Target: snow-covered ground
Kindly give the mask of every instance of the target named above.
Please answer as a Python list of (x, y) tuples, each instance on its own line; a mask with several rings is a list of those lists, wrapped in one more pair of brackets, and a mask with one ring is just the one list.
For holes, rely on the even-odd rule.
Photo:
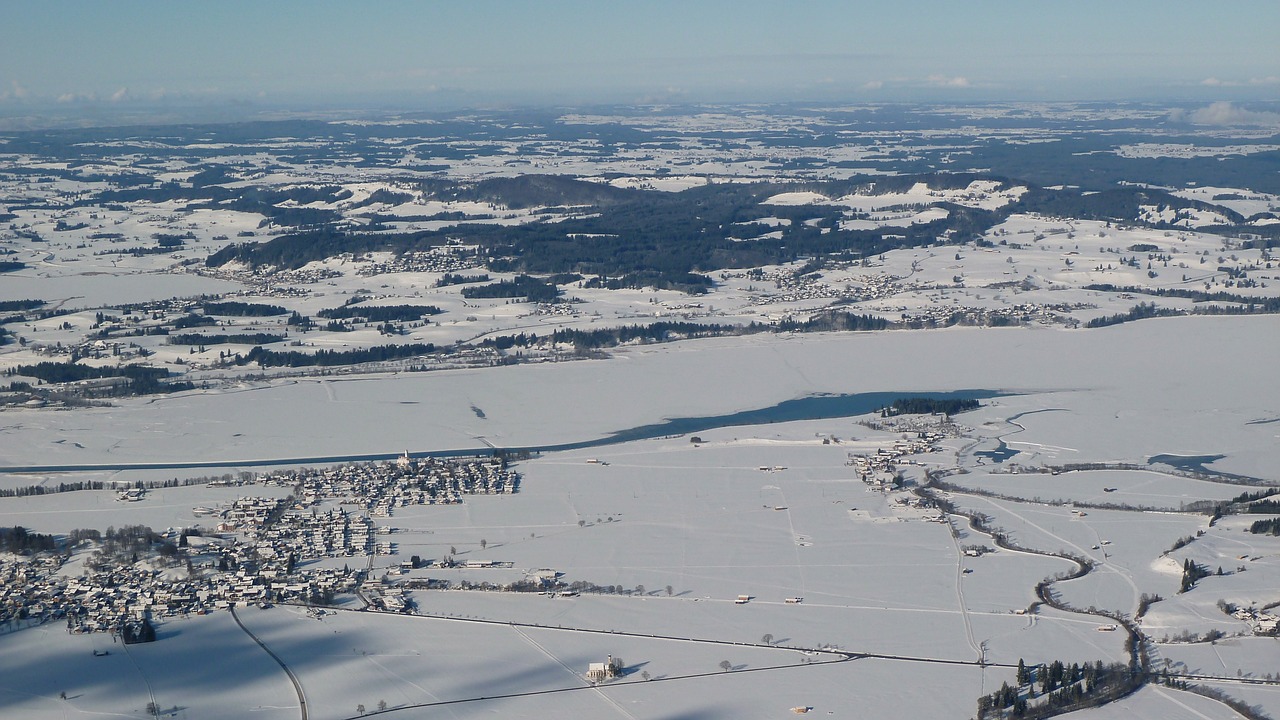
[[(956, 419), (965, 427), (930, 453), (896, 460), (909, 482), (923, 482), (926, 470), (951, 470), (949, 500), (1032, 552), (1009, 549), (902, 490), (872, 490), (848, 463), (913, 435), (867, 427), (871, 416), (714, 428), (698, 433), (549, 453), (519, 462), (521, 492), (446, 505), (406, 506), (376, 520), (378, 541), (395, 542), (396, 554), (307, 560), (308, 567), (362, 566), (378, 579), (512, 582), (539, 568), (615, 591), (574, 597), (454, 590), (407, 590), (422, 617), (361, 613), (354, 594), (320, 618), (297, 607), (241, 608), (240, 619), (296, 674), (312, 718), (345, 718), (386, 705), (406, 717), (774, 717), (802, 708), (831, 717), (972, 717), (977, 697), (1012, 679), (1014, 662), (1126, 661), (1125, 635), (1101, 615), (1039, 605), (1035, 585), (1076, 567), (1053, 552), (1089, 559), (1089, 574), (1050, 586), (1066, 605), (1134, 616), (1143, 596), (1160, 595), (1139, 622), (1157, 668), (1222, 677), (1204, 682), (1276, 715), (1277, 686), (1232, 684), (1232, 675), (1266, 681), (1276, 645), (1223, 607), (1261, 609), (1280, 600), (1280, 540), (1244, 532), (1253, 515), (1210, 519), (1189, 509), (1251, 488), (1151, 469), (1039, 472), (1071, 463), (1146, 464), (1157, 454), (1216, 457), (1206, 469), (1280, 484), (1279, 401), (1271, 358), (1280, 357), (1277, 316), (1165, 318), (1088, 331), (1073, 327), (1153, 299), (1138, 292), (1085, 290), (1091, 284), (1273, 296), (1280, 270), (1265, 252), (1196, 228), (1225, 221), (1222, 211), (1145, 208), (1162, 229), (1015, 213), (974, 243), (897, 250), (796, 275), (803, 264), (722, 270), (705, 297), (650, 289), (563, 288), (579, 302), (543, 306), (461, 296), (462, 285), (437, 286), (445, 271), (484, 272), (463, 254), (426, 257), (400, 268), (391, 253), (345, 254), (285, 275), (255, 275), (235, 266), (198, 276), (201, 259), (233, 242), (269, 240), (285, 231), (258, 214), (173, 201), (78, 207), (64, 199), (100, 190), (142, 156), (126, 153), (58, 178), (14, 175), (0, 181), (13, 214), (3, 247), (29, 267), (2, 276), (0, 300), (38, 298), (71, 314), (8, 324), (21, 341), (0, 350), (0, 369), (64, 357), (123, 304), (233, 293), (240, 302), (279, 303), (310, 317), (360, 296), (370, 305), (430, 304), (444, 311), (390, 339), (372, 325), (299, 334), (278, 318), (220, 318), (211, 333), (283, 332), (302, 351), (422, 341), (444, 346), (506, 335), (679, 320), (740, 324), (801, 319), (829, 308), (899, 320), (973, 311), (1015, 313), (1017, 327), (826, 334), (768, 334), (620, 347), (608, 359), (408, 372), (410, 360), (348, 374), (215, 368), (220, 353), (252, 346), (170, 346), (165, 335), (119, 334), (123, 347), (202, 384), (197, 390), (78, 408), (12, 407), (0, 411), (0, 467), (37, 469), (0, 474), (3, 491), (84, 481), (124, 483), (260, 470), (276, 459), (570, 444), (673, 418), (727, 415), (813, 395), (982, 389), (1006, 392)], [(332, 211), (358, 226), (376, 214), (390, 231), (438, 230), (464, 221), (511, 225), (567, 217), (578, 211), (434, 199), (414, 180), (568, 173), (620, 187), (680, 192), (711, 183), (880, 173), (888, 158), (956, 151), (985, 129), (867, 135), (851, 143), (809, 149), (744, 141), (732, 150), (689, 138), (591, 155), (572, 143), (544, 139), (533, 153), (515, 139), (454, 144), (458, 157), (432, 159), (426, 138), (388, 140), (401, 158), (385, 167), (308, 163), (279, 155), (317, 145), (288, 137), (241, 146), (204, 140), (160, 151), (228, 151), (245, 187), (343, 189), (329, 200), (278, 205)], [(0, 626), (0, 717), (56, 718), (92, 714), (140, 717), (149, 701), (173, 718), (297, 717), (299, 699), (281, 666), (224, 612), (162, 622), (159, 643), (122, 648), (105, 635), (68, 635), (61, 624)], [(207, 487), (155, 488), (133, 503), (106, 489), (0, 499), (0, 524), (49, 533), (140, 524), (157, 530), (210, 524), (210, 509), (244, 496), (286, 496), (285, 486)], [(947, 216), (943, 203), (993, 210), (1017, 201), (1027, 188), (981, 180), (959, 190), (865, 191), (833, 199), (813, 192), (784, 192), (765, 201), (766, 214), (814, 203), (843, 210), (843, 228), (903, 228)], [(809, 118), (713, 111), (625, 120), (636, 131), (790, 132)], [(1154, 686), (1084, 717), (1235, 717), (1218, 701)], [(1277, 196), (1242, 188), (1189, 187), (1175, 193), (1246, 215), (1276, 214)], [(1216, 147), (1145, 142), (1115, 148), (1122, 157), (1226, 156), (1275, 149), (1258, 143)], [(152, 167), (157, 181), (191, 183), (201, 163), (168, 154)], [(505, 562), (509, 567), (399, 569), (410, 556)], [(624, 660), (625, 677), (591, 688), (583, 673), (611, 654)], [(184, 237), (170, 252), (128, 253), (160, 235)], [(68, 165), (8, 154), (28, 171), (68, 171)], [(1184, 561), (1213, 573), (1179, 594)], [(763, 231), (780, 238), (792, 219), (765, 216)], [(1004, 117), (1007, 107), (949, 109), (976, 117)], [(563, 124), (622, 123), (617, 117), (572, 115)], [(82, 549), (59, 572), (71, 578), (87, 569)], [(1191, 310), (1193, 299), (1158, 297), (1159, 307)], [(1053, 141), (1016, 128), (1009, 142)], [(1074, 118), (1072, 107), (1043, 108), (1045, 117)], [(1015, 452), (1001, 467), (988, 450)], [(814, 652), (832, 645), (853, 656)]]
[[(1039, 580), (1073, 568), (1064, 560), (1004, 549), (969, 558), (963, 548), (992, 543), (984, 534), (931, 521), (931, 511), (897, 504), (911, 493), (871, 491), (846, 462), (899, 438), (850, 418), (707, 429), (694, 444), (686, 435), (547, 454), (518, 464), (523, 486), (517, 495), (470, 496), (460, 505), (403, 507), (386, 519), (398, 554), (373, 558), (375, 576), (410, 555), (510, 562), (512, 569), (420, 569), (399, 577), (508, 582), (528, 569), (552, 568), (566, 581), (620, 586), (631, 593), (562, 598), (499, 592), (409, 590), (423, 618), (340, 612), (317, 620), (294, 608), (242, 609), (241, 618), (300, 678), (313, 717), (351, 717), (357, 708), (468, 700), (421, 713), (452, 712), (454, 717), (616, 712), (655, 718), (686, 711), (710, 717), (803, 706), (819, 711), (893, 714), (901, 707), (927, 717), (970, 717), (977, 697), (1011, 678), (1011, 670), (962, 663), (1124, 660), (1124, 632), (1099, 632), (1106, 618), (1046, 608), (1025, 615)], [(955, 480), (1017, 497), (1106, 500), (1163, 506), (1234, 496), (1241, 488), (1145, 471), (989, 474), (973, 452), (1003, 437), (1021, 466), (1099, 461), (1144, 462), (1153, 453), (1223, 454), (1213, 465), (1274, 480), (1274, 424), (1249, 424), (1275, 410), (1266, 364), (1235, 362), (1234, 357), (1272, 355), (1278, 333), (1268, 317), (1157, 319), (1095, 331), (1016, 329), (729, 338), (631, 348), (609, 360), (250, 386), (238, 393), (196, 393), (71, 412), (6, 412), (6, 462), (36, 464), (286, 456), (475, 446), (479, 438), (510, 445), (574, 441), (675, 416), (706, 416), (760, 407), (809, 393), (985, 387), (1017, 391), (956, 418), (968, 429), (920, 461), (938, 467), (961, 461), (976, 470)], [(1091, 557), (1098, 566), (1083, 578), (1053, 585), (1062, 601), (1132, 614), (1142, 593), (1160, 593), (1141, 625), (1153, 637), (1216, 627), (1239, 633), (1243, 624), (1214, 607), (1220, 596), (1242, 605), (1277, 601), (1274, 539), (1244, 535), (1234, 517), (1208, 528), (1205, 515), (1059, 507), (952, 492), (959, 506), (981, 512), (1022, 547)], [(182, 693), (204, 650), (206, 624), (245, 652), (255, 649), (225, 614), (163, 623), (160, 642), (139, 650), (100, 706), (135, 713), (148, 701), (146, 682), (160, 705), (184, 708), (188, 717), (216, 717), (219, 689), (207, 685)], [(106, 490), (5, 500), (3, 522), (53, 532), (125, 522), (164, 527), (201, 521), (189, 509), (270, 489), (197, 487), (154, 490), (138, 503), (120, 503)], [(94, 658), (87, 650), (103, 636), (68, 636), (55, 624), (0, 637), (36, 666), (52, 667), (67, 655), (117, 664), (125, 655)], [(59, 716), (61, 685), (24, 682), (20, 673), (0, 686), (24, 717)], [(236, 698), (248, 708), (297, 708), (287, 678), (260, 653), (262, 691)], [(1177, 595), (1182, 559), (1219, 565), (1225, 553), (1259, 558)], [(586, 689), (580, 673), (612, 652), (637, 671), (598, 690)], [(1140, 715), (1171, 701), (1226, 712), (1211, 701), (1155, 689), (1125, 701)], [(824, 666), (792, 649), (825, 646), (913, 660), (865, 658)], [(1233, 355), (1183, 351), (1189, 333), (1207, 347), (1232, 343)], [(120, 479), (187, 477), (191, 470), (122, 472)], [(5, 479), (10, 486), (78, 476), (48, 472)], [(1164, 644), (1159, 655), (1197, 668), (1205, 662)], [(1224, 663), (1256, 674), (1264, 668), (1243, 654)], [(1126, 346), (1143, 347), (1159, 364), (1115, 352)], [(935, 693), (904, 693), (922, 677), (931, 678)], [(65, 682), (70, 704), (91, 691)], [(1172, 552), (1174, 542), (1207, 529), (1207, 534)], [(171, 654), (158, 666), (143, 659), (146, 652)], [(1204, 382), (1231, 372), (1233, 383)], [(998, 484), (1036, 482), (1034, 489)]]

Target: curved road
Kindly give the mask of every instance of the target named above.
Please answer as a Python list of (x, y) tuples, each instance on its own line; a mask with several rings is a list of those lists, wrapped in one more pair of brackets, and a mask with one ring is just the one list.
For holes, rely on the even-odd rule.
[(271, 650), (253, 633), (245, 626), (238, 616), (235, 610), (234, 602), (229, 608), (232, 616), (239, 627), (275, 661), (284, 671), (293, 685), (298, 698), (301, 720), (308, 720), (308, 711), (302, 686), (297, 678), (280, 657)]

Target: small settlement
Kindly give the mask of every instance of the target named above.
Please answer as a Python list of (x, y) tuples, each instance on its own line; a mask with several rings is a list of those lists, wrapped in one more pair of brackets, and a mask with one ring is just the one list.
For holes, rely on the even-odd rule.
[[(330, 602), (336, 593), (352, 592), (379, 609), (405, 610), (402, 594), (381, 589), (380, 579), (368, 580), (364, 569), (323, 567), (311, 562), (323, 558), (364, 558), (395, 553), (394, 543), (380, 540), (371, 516), (391, 516), (397, 508), (412, 504), (456, 504), (466, 495), (516, 493), (520, 477), (500, 458), (411, 459), (407, 455), (394, 462), (354, 464), (316, 470), (282, 471), (258, 479), (261, 484), (291, 487), (289, 498), (242, 497), (217, 508), (199, 508), (214, 521), (211, 527), (170, 528), (160, 533), (139, 525), (108, 531), (73, 531), (62, 555), (0, 556), (0, 623), (9, 626), (65, 620), (68, 632), (122, 632), (140, 621), (187, 614), (201, 614), (236, 603)], [(65, 572), (64, 565), (76, 551), (86, 554), (83, 573)]]

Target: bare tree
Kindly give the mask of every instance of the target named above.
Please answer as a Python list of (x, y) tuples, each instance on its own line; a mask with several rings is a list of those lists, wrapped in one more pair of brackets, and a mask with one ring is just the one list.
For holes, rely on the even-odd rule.
[(762, 643), (768, 645), (772, 645), (774, 640), (774, 636), (769, 633), (765, 633), (762, 638)]
[(379, 699), (377, 706), (377, 710), (381, 712), (387, 710), (387, 704), (385, 700)]
[(364, 715), (366, 711), (366, 707), (362, 704), (358, 704), (357, 707), (357, 711), (359, 715)]
[(722, 660), (719, 664), (719, 666), (723, 671), (728, 672), (732, 668), (732, 664), (727, 660)]

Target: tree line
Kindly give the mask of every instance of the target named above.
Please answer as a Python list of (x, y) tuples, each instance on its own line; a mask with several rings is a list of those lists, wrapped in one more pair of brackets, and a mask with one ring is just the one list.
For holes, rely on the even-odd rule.
[(21, 526), (0, 527), (0, 551), (26, 555), (41, 552), (55, 551), (57, 547), (56, 538), (52, 535), (31, 532)]
[(208, 315), (236, 316), (247, 317), (261, 317), (278, 316), (287, 314), (288, 310), (282, 306), (266, 304), (250, 303), (235, 301), (224, 301), (222, 302), (209, 302), (202, 305), (203, 311)]
[(261, 367), (274, 367), (333, 366), (386, 361), (435, 353), (435, 344), (384, 345), (346, 351), (329, 350), (325, 349), (312, 353), (305, 353), (297, 351), (275, 351), (267, 350), (259, 346), (252, 349), (247, 356), (236, 358), (236, 365), (244, 365), (257, 362)]
[(1008, 718), (1038, 719), (1051, 717), (1080, 709), (1099, 706), (1125, 696), (1145, 684), (1145, 675), (1122, 664), (1075, 664), (1067, 665), (1060, 661), (1030, 667), (1020, 658), (1014, 686), (1004, 683), (996, 692), (979, 697), (977, 720), (1004, 720)]
[(977, 399), (942, 399), (920, 398), (898, 398), (882, 410), (882, 416), (889, 417), (905, 414), (937, 414), (952, 415), (976, 409), (981, 405)]
[(357, 306), (350, 303), (337, 308), (320, 309), (316, 314), (318, 317), (335, 320), (342, 319), (363, 318), (367, 322), (416, 321), (426, 316), (439, 314), (443, 312), (439, 307), (431, 305), (408, 305)]
[(167, 342), (172, 345), (189, 345), (196, 346), (226, 344), (263, 345), (281, 342), (285, 340), (284, 336), (267, 333), (217, 334), (187, 333), (169, 336)]

